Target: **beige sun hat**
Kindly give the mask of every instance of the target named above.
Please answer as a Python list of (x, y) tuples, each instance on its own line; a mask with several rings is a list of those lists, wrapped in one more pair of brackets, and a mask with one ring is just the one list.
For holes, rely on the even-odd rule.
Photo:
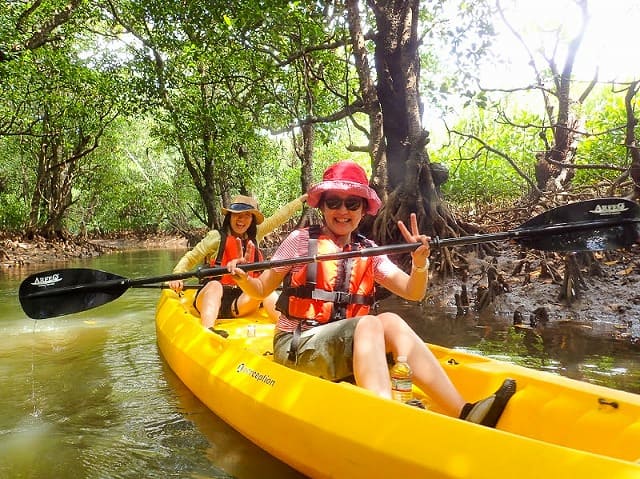
[(257, 201), (252, 197), (241, 195), (235, 195), (232, 199), (230, 204), (226, 208), (222, 207), (221, 209), (224, 214), (249, 212), (253, 214), (257, 225), (261, 224), (264, 220), (264, 215), (259, 210)]

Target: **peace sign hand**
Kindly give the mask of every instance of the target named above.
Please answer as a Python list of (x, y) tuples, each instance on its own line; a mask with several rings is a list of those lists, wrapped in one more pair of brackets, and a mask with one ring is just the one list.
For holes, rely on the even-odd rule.
[(410, 218), (411, 233), (402, 221), (398, 221), (398, 227), (403, 236), (408, 243), (423, 243), (418, 248), (411, 253), (414, 267), (421, 269), (426, 267), (430, 252), (430, 237), (419, 233), (417, 221), (417, 217), (415, 213), (411, 213)]

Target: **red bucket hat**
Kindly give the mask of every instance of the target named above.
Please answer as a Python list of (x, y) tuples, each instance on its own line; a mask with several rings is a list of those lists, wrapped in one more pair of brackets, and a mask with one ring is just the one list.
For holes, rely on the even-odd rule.
[(366, 212), (371, 215), (375, 215), (381, 206), (381, 201), (376, 193), (369, 185), (367, 175), (363, 168), (354, 162), (345, 160), (334, 164), (326, 169), (323, 175), (323, 181), (309, 188), (307, 202), (311, 207), (318, 207), (323, 194), (329, 191), (333, 191), (345, 193), (367, 199)]

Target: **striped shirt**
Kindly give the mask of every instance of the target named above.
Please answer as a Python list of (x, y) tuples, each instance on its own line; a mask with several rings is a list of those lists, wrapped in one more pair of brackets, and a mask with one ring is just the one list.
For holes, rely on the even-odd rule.
[[(306, 228), (293, 231), (281, 244), (271, 259), (273, 261), (309, 256), (309, 230)], [(378, 284), (393, 272), (399, 268), (389, 259), (387, 255), (372, 256), (372, 263), (374, 275), (374, 279)], [(285, 315), (281, 314), (277, 324), (277, 329), (284, 331), (293, 332), (298, 325), (297, 321), (288, 319)], [(273, 268), (273, 270), (279, 273), (295, 273), (302, 269), (305, 265), (301, 264), (282, 266)], [(335, 252), (341, 252), (341, 248), (335, 245)], [(371, 246), (376, 246), (373, 242)]]

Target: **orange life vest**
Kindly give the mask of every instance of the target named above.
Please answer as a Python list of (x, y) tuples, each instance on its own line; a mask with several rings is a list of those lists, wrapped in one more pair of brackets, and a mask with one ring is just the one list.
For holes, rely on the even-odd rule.
[[(214, 267), (224, 266), (231, 260), (244, 256), (244, 253), (248, 240), (242, 240), (242, 251), (238, 251), (237, 237), (230, 234), (223, 233), (221, 235), (221, 239), (217, 254), (215, 258), (212, 257), (209, 262), (209, 266)], [(248, 258), (248, 262), (259, 262), (264, 260), (263, 254), (256, 245), (255, 252), (252, 258)], [(235, 286), (236, 284), (231, 274), (227, 274), (218, 279), (224, 285)], [(260, 271), (248, 272), (250, 276), (255, 277), (260, 275)]]
[[(322, 324), (341, 319), (366, 315), (375, 301), (375, 283), (371, 257), (357, 257), (334, 261), (320, 261), (303, 266), (299, 271), (287, 275), (283, 282), (283, 290), (278, 301), (278, 308), (288, 319), (295, 319), (313, 324), (318, 323)], [(339, 249), (329, 237), (321, 234), (319, 226), (311, 226), (309, 230), (309, 256), (336, 253)], [(350, 251), (367, 247), (373, 244), (358, 234), (357, 242), (347, 245), (343, 251)]]

